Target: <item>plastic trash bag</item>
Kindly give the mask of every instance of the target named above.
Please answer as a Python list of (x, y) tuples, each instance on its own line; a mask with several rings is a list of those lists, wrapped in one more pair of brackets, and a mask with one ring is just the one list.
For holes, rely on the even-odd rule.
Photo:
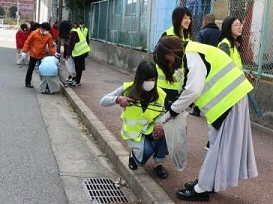
[(174, 119), (169, 120), (168, 122), (164, 124), (164, 128), (165, 136), (169, 153), (169, 155), (175, 166), (177, 171), (183, 171), (186, 166), (187, 162), (187, 140), (186, 142), (187, 131), (186, 118), (188, 114), (187, 110), (182, 112)]
[(70, 57), (65, 60), (65, 64), (66, 68), (70, 75), (74, 76), (76, 74), (75, 69), (75, 65), (73, 59)]

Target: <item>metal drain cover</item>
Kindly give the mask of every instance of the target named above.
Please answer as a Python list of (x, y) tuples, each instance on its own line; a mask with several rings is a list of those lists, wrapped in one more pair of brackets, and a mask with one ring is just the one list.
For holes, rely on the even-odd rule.
[(124, 196), (123, 192), (118, 188), (115, 185), (110, 179), (106, 178), (86, 178), (88, 179), (83, 179), (84, 186), (90, 198), (90, 200), (96, 203), (128, 203), (128, 199)]

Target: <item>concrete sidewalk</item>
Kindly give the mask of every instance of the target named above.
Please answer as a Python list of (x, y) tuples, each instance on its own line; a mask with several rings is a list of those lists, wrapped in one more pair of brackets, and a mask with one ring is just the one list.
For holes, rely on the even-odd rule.
[[(125, 178), (135, 194), (140, 197), (143, 203), (184, 203), (175, 197), (175, 193), (177, 189), (182, 188), (185, 182), (195, 180), (197, 177), (206, 152), (204, 149), (207, 139), (207, 126), (204, 119), (191, 116), (188, 117), (188, 164), (186, 168), (183, 172), (176, 172), (172, 164), (168, 161), (166, 165), (169, 172), (169, 178), (164, 180), (157, 178), (153, 172), (153, 162), (149, 161), (145, 167), (133, 172), (128, 167), (128, 159), (129, 151), (125, 144), (121, 139), (119, 135), (121, 124), (119, 117), (122, 110), (119, 106), (114, 106), (105, 108), (100, 106), (99, 101), (101, 97), (119, 87), (125, 81), (131, 81), (134, 76), (119, 71), (113, 67), (103, 64), (93, 60), (86, 59), (86, 69), (83, 73), (82, 82), (82, 86), (73, 88), (65, 88), (64, 92), (90, 131), (96, 138), (101, 148), (113, 163), (119, 173)], [(238, 187), (230, 189), (226, 191), (215, 194), (211, 196), (211, 203), (270, 203), (273, 198), (273, 142), (272, 131), (265, 132), (255, 128), (253, 131), (253, 137), (255, 150), (259, 173), (259, 177), (246, 181), (241, 181)]]

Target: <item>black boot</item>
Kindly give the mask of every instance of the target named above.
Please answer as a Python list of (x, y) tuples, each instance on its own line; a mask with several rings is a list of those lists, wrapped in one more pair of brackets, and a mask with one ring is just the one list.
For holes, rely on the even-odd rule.
[(209, 194), (208, 192), (198, 193), (193, 189), (189, 190), (190, 189), (182, 189), (184, 190), (180, 190), (176, 192), (176, 196), (181, 200), (192, 201), (209, 201), (210, 197), (209, 198)]

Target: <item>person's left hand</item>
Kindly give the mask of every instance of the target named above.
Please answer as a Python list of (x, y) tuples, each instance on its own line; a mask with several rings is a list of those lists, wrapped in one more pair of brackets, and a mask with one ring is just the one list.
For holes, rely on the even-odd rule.
[(169, 110), (168, 112), (164, 114), (161, 118), (162, 119), (160, 119), (163, 124), (167, 123), (172, 117), (170, 114)]
[(164, 133), (163, 124), (161, 123), (156, 123), (154, 127), (153, 134), (154, 139), (157, 140), (161, 139), (164, 135)]

